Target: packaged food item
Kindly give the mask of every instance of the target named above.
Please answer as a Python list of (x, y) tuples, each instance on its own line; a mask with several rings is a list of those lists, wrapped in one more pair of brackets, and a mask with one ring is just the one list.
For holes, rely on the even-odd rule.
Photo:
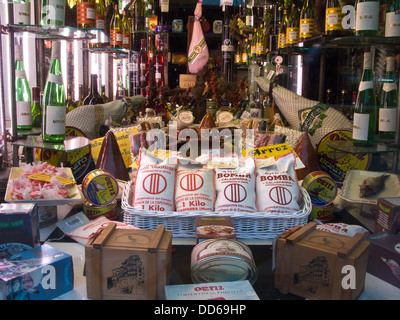
[(108, 172), (104, 170), (99, 169), (95, 169), (88, 173), (85, 177), (82, 182), (82, 192), (86, 199), (95, 205), (105, 205), (109, 204), (114, 201), (117, 197), (119, 192), (119, 188), (117, 180)]
[(116, 219), (118, 215), (118, 213), (117, 200), (115, 200), (109, 204), (102, 206), (98, 206), (94, 205), (88, 201), (86, 201), (83, 205), (83, 210), (85, 214), (88, 218), (92, 220), (97, 218), (100, 216), (104, 216), (109, 219)]
[(196, 216), (196, 233), (197, 243), (208, 239), (225, 238), (236, 239), (236, 234), (231, 216), (223, 216), (217, 215), (213, 216), (207, 215)]
[(301, 199), (301, 194), (295, 171), (295, 164), (296, 158), (294, 153), (289, 153), (274, 159), (275, 158), (260, 159), (256, 159), (256, 185), (258, 209), (263, 212), (288, 214), (292, 214), (300, 209), (299, 203)]
[(375, 216), (375, 226), (374, 231), (375, 233), (380, 232), (386, 231), (390, 232), (394, 234), (400, 234), (400, 197), (384, 197), (382, 198), (378, 198), (377, 203), (377, 212)]
[(332, 203), (336, 197), (337, 193), (337, 187), (336, 183), (331, 176), (324, 172), (320, 171), (315, 171), (308, 174), (304, 179), (302, 185), (306, 190), (309, 194), (311, 199), (312, 204), (318, 206), (326, 206)]
[(232, 166), (228, 167), (226, 164), (219, 168), (215, 168), (215, 184), (217, 196), (216, 195), (215, 210), (220, 213), (231, 212), (253, 213), (257, 211), (256, 208), (255, 175), (255, 163), (253, 157), (242, 157), (234, 156), (230, 157), (221, 157), (217, 160), (214, 156), (211, 161), (232, 159)]
[(250, 248), (245, 244), (239, 241), (231, 239), (210, 239), (198, 243), (193, 249), (191, 255), (191, 276), (194, 283), (203, 283), (223, 281), (234, 281), (247, 280), (252, 284), (256, 281), (258, 274), (257, 268)]
[(139, 167), (136, 173), (135, 183), (134, 188), (133, 207), (140, 210), (157, 211), (175, 211), (175, 203), (174, 199), (177, 161), (177, 157), (172, 155), (164, 160), (155, 156), (146, 149), (142, 149), (140, 154), (139, 163)]
[(294, 151), (304, 164), (305, 168), (296, 171), (298, 180), (302, 180), (310, 173), (314, 171), (319, 171), (320, 169), (318, 163), (318, 159), (316, 151), (312, 145), (308, 132), (304, 132), (300, 137), (294, 147)]
[(314, 218), (324, 222), (333, 220), (335, 216), (334, 213), (334, 205), (332, 202), (331, 204), (322, 206), (314, 205), (312, 205), (312, 209), (310, 214), (308, 218), (311, 222)]
[(334, 233), (352, 237), (358, 233), (364, 234), (367, 235), (371, 233), (368, 230), (361, 226), (357, 225), (351, 225), (343, 223), (324, 223), (326, 224), (317, 225), (316, 228), (318, 230), (322, 230), (322, 231)]
[(183, 165), (185, 164), (179, 164), (177, 170), (176, 176), (175, 197), (176, 212), (195, 211), (213, 212), (214, 210), (215, 195), (214, 174), (213, 170), (201, 165), (191, 164)]

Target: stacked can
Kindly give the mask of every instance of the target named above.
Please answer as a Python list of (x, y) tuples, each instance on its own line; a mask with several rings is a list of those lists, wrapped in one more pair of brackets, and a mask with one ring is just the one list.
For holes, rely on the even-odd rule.
[(321, 221), (331, 221), (334, 217), (334, 206), (333, 202), (337, 194), (337, 187), (336, 183), (329, 174), (322, 171), (315, 171), (310, 173), (305, 177), (303, 181), (302, 186), (306, 189), (310, 196), (312, 205), (312, 210), (308, 220), (312, 220), (315, 218)]
[(104, 216), (109, 219), (114, 219), (118, 217), (117, 198), (119, 189), (117, 180), (107, 171), (99, 169), (95, 169), (86, 175), (82, 182), (82, 192), (86, 200), (83, 206), (83, 211), (88, 218), (92, 220), (97, 218), (100, 216)]

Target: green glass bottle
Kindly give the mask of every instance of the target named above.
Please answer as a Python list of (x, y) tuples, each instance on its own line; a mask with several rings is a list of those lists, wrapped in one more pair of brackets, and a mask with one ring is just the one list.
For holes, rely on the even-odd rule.
[(364, 52), (364, 59), (363, 72), (356, 100), (356, 103), (354, 111), (353, 132), (353, 144), (357, 146), (372, 146), (375, 137), (377, 114), (377, 106), (374, 85), (372, 67), (372, 52)]
[(287, 33), (286, 35), (287, 27), (288, 17), (286, 8), (285, 10), (284, 8), (282, 20), (279, 27), (278, 42), (278, 49), (285, 48), (286, 44), (286, 39)]
[(292, 45), (298, 43), (299, 39), (299, 33), (300, 19), (298, 11), (295, 4), (293, 2), (289, 18), (288, 16), (287, 31), (286, 44), (288, 45)]
[(246, 8), (245, 12), (246, 14), (245, 18), (246, 22), (246, 27), (251, 28), (255, 27), (254, 26), (254, 17), (253, 10), (254, 0), (246, 0)]
[(72, 88), (71, 85), (67, 85), (67, 92), (66, 109), (66, 113), (67, 113), (77, 108), (78, 107), (77, 103), (73, 100), (72, 96), (73, 96), (72, 92)]
[(52, 50), (51, 61), (48, 75), (44, 90), (43, 99), (43, 119), (42, 130), (43, 140), (47, 142), (62, 142), (65, 138), (65, 127), (66, 105), (66, 100), (61, 69), (60, 54), (60, 41), (52, 41)]
[(365, 36), (377, 36), (378, 34), (379, 24), (380, 0), (358, 0), (356, 7), (356, 35)]
[(143, 31), (145, 30), (146, 10), (146, 5), (144, 0), (133, 0), (131, 7), (130, 5), (131, 14), (133, 18), (132, 22), (132, 26), (131, 30), (134, 31)]
[(43, 26), (56, 27), (63, 27), (65, 24), (65, 0), (42, 0), (41, 15), (41, 20), (40, 24)]
[(342, 11), (342, 7), (339, 0), (327, 0), (326, 3), (325, 26), (325, 35), (339, 36), (344, 34), (344, 31), (342, 25), (343, 14)]
[(315, 7), (314, 0), (305, 0), (303, 4), (303, 6), (300, 13), (300, 22), (299, 37), (301, 41), (310, 38), (314, 35), (316, 27), (315, 16)]
[(41, 128), (42, 124), (42, 108), (40, 100), (40, 88), (38, 87), (33, 87), (32, 90), (32, 105), (31, 109), (32, 115), (32, 119), (33, 127), (37, 128)]
[(30, 130), (32, 127), (31, 98), (31, 94), (29, 84), (26, 75), (24, 67), (22, 49), (20, 45), (16, 43), (15, 48), (15, 83), (16, 97), (17, 125), (17, 129), (22, 130)]
[(398, 95), (397, 84), (394, 69), (395, 61), (394, 56), (389, 56), (386, 60), (386, 73), (383, 82), (382, 92), (380, 101), (379, 114), (379, 121), (378, 128), (380, 137), (383, 138), (393, 139), (395, 136), (397, 125), (398, 99)]
[(14, 0), (12, 1), (13, 5), (13, 24), (20, 24), (29, 25), (30, 23), (30, 0)]
[(399, 12), (400, 8), (400, 0), (389, 0), (386, 8), (385, 29), (385, 37), (399, 37), (400, 35), (400, 16)]

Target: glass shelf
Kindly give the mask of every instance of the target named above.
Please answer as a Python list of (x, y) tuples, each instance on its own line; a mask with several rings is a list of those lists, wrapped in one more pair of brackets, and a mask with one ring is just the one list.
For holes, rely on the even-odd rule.
[(91, 53), (102, 53), (111, 54), (114, 56), (112, 57), (119, 58), (128, 57), (129, 53), (129, 49), (120, 48), (116, 48), (96, 47), (90, 47), (88, 48), (83, 48), (83, 50), (86, 50), (90, 52)]
[(363, 154), (368, 153), (372, 154), (385, 153), (393, 152), (397, 153), (400, 152), (400, 147), (391, 143), (386, 143), (378, 141), (374, 142), (373, 146), (369, 147), (354, 146), (352, 141), (346, 141), (339, 140), (327, 142), (327, 146), (339, 151), (354, 154)]
[(48, 40), (52, 39), (69, 40), (89, 40), (93, 39), (97, 36), (89, 32), (89, 30), (83, 29), (79, 29), (71, 27), (45, 27), (37, 25), (20, 25), (12, 24), (14, 25), (3, 26), (3, 31), (5, 30), (12, 31), (17, 33), (21, 33), (26, 32), (34, 34), (35, 38)]
[(65, 139), (62, 143), (55, 143), (45, 142), (42, 140), (42, 136), (33, 136), (29, 135), (24, 139), (16, 140), (12, 145), (33, 148), (37, 148), (41, 149), (61, 151), (68, 152), (77, 150), (85, 147), (90, 145), (90, 140), (84, 137), (80, 137), (66, 136)]
[(29, 130), (17, 130), (17, 136), (19, 137), (23, 136), (36, 135), (40, 135), (42, 132), (42, 128), (35, 128), (35, 127)]
[(346, 36), (342, 37), (337, 37), (331, 40), (330, 44), (335, 46), (352, 47), (357, 47), (382, 46), (386, 47), (387, 46), (400, 45), (400, 37), (393, 37), (371, 36)]

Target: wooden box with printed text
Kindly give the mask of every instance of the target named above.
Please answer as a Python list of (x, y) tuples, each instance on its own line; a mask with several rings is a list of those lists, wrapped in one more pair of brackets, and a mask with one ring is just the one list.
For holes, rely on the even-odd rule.
[(89, 240), (85, 247), (86, 263), (86, 274), (87, 296), (92, 299), (142, 300), (165, 299), (164, 286), (169, 284), (171, 273), (172, 245), (172, 232), (165, 230), (165, 226), (158, 226), (156, 230), (145, 230), (117, 229), (115, 223), (111, 223), (105, 228), (99, 228), (97, 237)]
[(324, 231), (316, 229), (316, 223), (311, 222), (304, 226), (297, 226), (279, 237), (275, 246), (276, 254), (275, 287), (283, 294), (289, 293), (313, 300), (350, 300), (357, 299), (364, 290), (369, 244), (364, 235), (358, 234), (352, 237)]

